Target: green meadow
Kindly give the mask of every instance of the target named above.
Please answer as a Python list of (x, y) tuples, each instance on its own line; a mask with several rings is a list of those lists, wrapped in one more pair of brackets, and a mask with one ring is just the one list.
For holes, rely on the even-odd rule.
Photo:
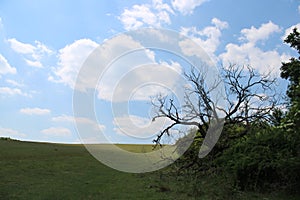
[[(157, 188), (153, 186), (149, 182), (150, 178), (145, 175), (120, 172), (110, 168), (102, 164), (90, 155), (83, 145), (68, 145), (62, 144), (40, 143), (0, 140), (0, 199), (169, 199), (169, 193), (156, 192)], [(151, 151), (152, 145), (118, 145), (123, 149), (134, 152)], [(109, 150), (109, 145), (103, 145)]]
[[(274, 194), (241, 193), (229, 194), (226, 185), (216, 179), (206, 179), (205, 176), (198, 186), (203, 188), (203, 193), (195, 195), (189, 194), (188, 190), (189, 184), (185, 181), (179, 180), (174, 177), (164, 176), (164, 169), (157, 172), (138, 174), (134, 174), (121, 172), (110, 168), (102, 164), (90, 155), (83, 145), (74, 145), (43, 143), (25, 142), (10, 140), (0, 140), (0, 200), (13, 199), (72, 199), (285, 199), (287, 197)], [(152, 150), (152, 145), (118, 145), (123, 149), (134, 152), (148, 152)], [(104, 145), (110, 151), (109, 145)]]

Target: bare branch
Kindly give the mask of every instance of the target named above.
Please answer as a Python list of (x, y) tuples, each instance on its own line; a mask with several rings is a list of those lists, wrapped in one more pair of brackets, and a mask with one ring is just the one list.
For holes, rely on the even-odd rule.
[(191, 126), (196, 126), (201, 134), (201, 137), (205, 138), (211, 119), (218, 120), (218, 114), (217, 110), (225, 114), (226, 124), (235, 123), (247, 123), (260, 119), (268, 120), (269, 112), (273, 110), (278, 103), (277, 94), (274, 87), (276, 79), (271, 79), (269, 74), (261, 75), (249, 66), (243, 66), (231, 65), (226, 68), (222, 68), (222, 75), (226, 93), (226, 100), (228, 104), (224, 107), (217, 104), (211, 96), (216, 90), (222, 80), (220, 79), (214, 79), (215, 81), (209, 87), (205, 82), (207, 73), (200, 73), (193, 66), (189, 73), (183, 73), (190, 86), (186, 90), (184, 98), (184, 105), (177, 106), (172, 98), (163, 97), (160, 95), (151, 103), (156, 110), (156, 114), (152, 119), (163, 118), (169, 119), (171, 123), (158, 134), (156, 139), (152, 141), (159, 145), (163, 135), (170, 135), (172, 128), (178, 125)]

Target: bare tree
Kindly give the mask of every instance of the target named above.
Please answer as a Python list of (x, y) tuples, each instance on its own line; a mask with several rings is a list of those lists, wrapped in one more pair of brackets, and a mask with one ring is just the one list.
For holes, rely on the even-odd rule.
[[(224, 120), (225, 125), (241, 123), (247, 125), (256, 120), (266, 120), (267, 122), (270, 113), (278, 103), (277, 94), (275, 88), (276, 78), (271, 78), (270, 74), (262, 75), (249, 66), (230, 65), (221, 69), (221, 79), (216, 79), (209, 87), (206, 83), (207, 77), (207, 73), (201, 73), (192, 67), (191, 72), (183, 74), (191, 87), (186, 88), (183, 105), (179, 106), (174, 103), (174, 99), (167, 96), (159, 96), (152, 101), (155, 112), (153, 119), (162, 118), (167, 118), (171, 123), (161, 131), (153, 141), (157, 145), (161, 145), (161, 140), (164, 135), (170, 135), (172, 129), (178, 125), (191, 126), (196, 127), (201, 135), (200, 137), (204, 138), (212, 121)], [(217, 99), (216, 96), (220, 91), (216, 91), (222, 80), (225, 88), (225, 95), (220, 95)], [(223, 98), (226, 104), (220, 105), (216, 102), (218, 98)], [(240, 137), (248, 132), (243, 132), (239, 137)]]

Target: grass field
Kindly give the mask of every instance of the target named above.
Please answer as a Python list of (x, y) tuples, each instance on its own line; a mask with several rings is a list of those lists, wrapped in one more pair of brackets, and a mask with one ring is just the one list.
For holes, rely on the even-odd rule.
[[(228, 199), (223, 193), (226, 191), (213, 181), (203, 179), (203, 183), (199, 183), (199, 187), (203, 187), (203, 193), (196, 197), (185, 192), (185, 186), (184, 182), (177, 182), (173, 177), (160, 177), (159, 172), (142, 174), (134, 174), (119, 172), (104, 165), (92, 157), (82, 145), (72, 145), (41, 143), (24, 142), (7, 140), (0, 140), (0, 199), (59, 199)], [(276, 197), (273, 195), (254, 194), (248, 193), (239, 193), (238, 196), (232, 197), (232, 199), (285, 199), (285, 197)], [(151, 151), (152, 146), (142, 145), (120, 145), (121, 148), (134, 152), (145, 151)]]
[[(152, 188), (147, 178), (142, 178), (141, 175), (119, 172), (104, 165), (92, 157), (82, 145), (70, 145), (13, 141), (0, 140), (0, 199), (169, 199), (169, 193), (157, 193), (155, 187)], [(147, 146), (133, 145), (120, 145), (121, 148), (136, 152), (142, 150), (150, 151), (153, 148), (149, 145)]]

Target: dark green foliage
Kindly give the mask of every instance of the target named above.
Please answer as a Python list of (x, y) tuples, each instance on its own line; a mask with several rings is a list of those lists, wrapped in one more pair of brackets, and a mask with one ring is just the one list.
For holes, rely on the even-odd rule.
[(18, 140), (12, 139), (9, 137), (0, 137), (0, 141), (1, 140), (13, 141), (12, 140), (16, 141)]
[(293, 30), (293, 32), (289, 34), (285, 40), (283, 41), (285, 42), (289, 44), (290, 44), (291, 47), (296, 49), (300, 55), (300, 34), (297, 29), (296, 26)]
[(287, 93), (292, 102), (297, 101), (299, 102), (300, 94), (300, 90), (299, 86), (300, 80), (300, 62), (299, 60), (295, 58), (291, 58), (289, 63), (283, 63), (281, 68), (282, 72), (281, 73), (281, 77), (289, 80), (290, 82), (289, 87)]
[(257, 127), (260, 129), (253, 130), (254, 132), (240, 139), (219, 158), (216, 161), (222, 169), (231, 175), (237, 186), (243, 190), (257, 190), (262, 191), (285, 190), (297, 192), (298, 186), (299, 188), (300, 174), (299, 139), (298, 135), (290, 133), (278, 128), (275, 129), (270, 127), (265, 128)]
[[(281, 77), (289, 80), (290, 82), (287, 92), (287, 94), (290, 99), (290, 109), (287, 115), (285, 125), (289, 124), (289, 128), (292, 128), (299, 131), (300, 123), (300, 70), (300, 57), (298, 58), (291, 58), (289, 63), (282, 63), (281, 72)], [(293, 31), (285, 40), (286, 43), (290, 44), (291, 47), (295, 48), (298, 52), (300, 55), (300, 34), (296, 28)]]
[(285, 114), (281, 109), (277, 108), (275, 108), (273, 112), (270, 116), (270, 121), (272, 125), (276, 127), (280, 126), (284, 119), (285, 115)]

